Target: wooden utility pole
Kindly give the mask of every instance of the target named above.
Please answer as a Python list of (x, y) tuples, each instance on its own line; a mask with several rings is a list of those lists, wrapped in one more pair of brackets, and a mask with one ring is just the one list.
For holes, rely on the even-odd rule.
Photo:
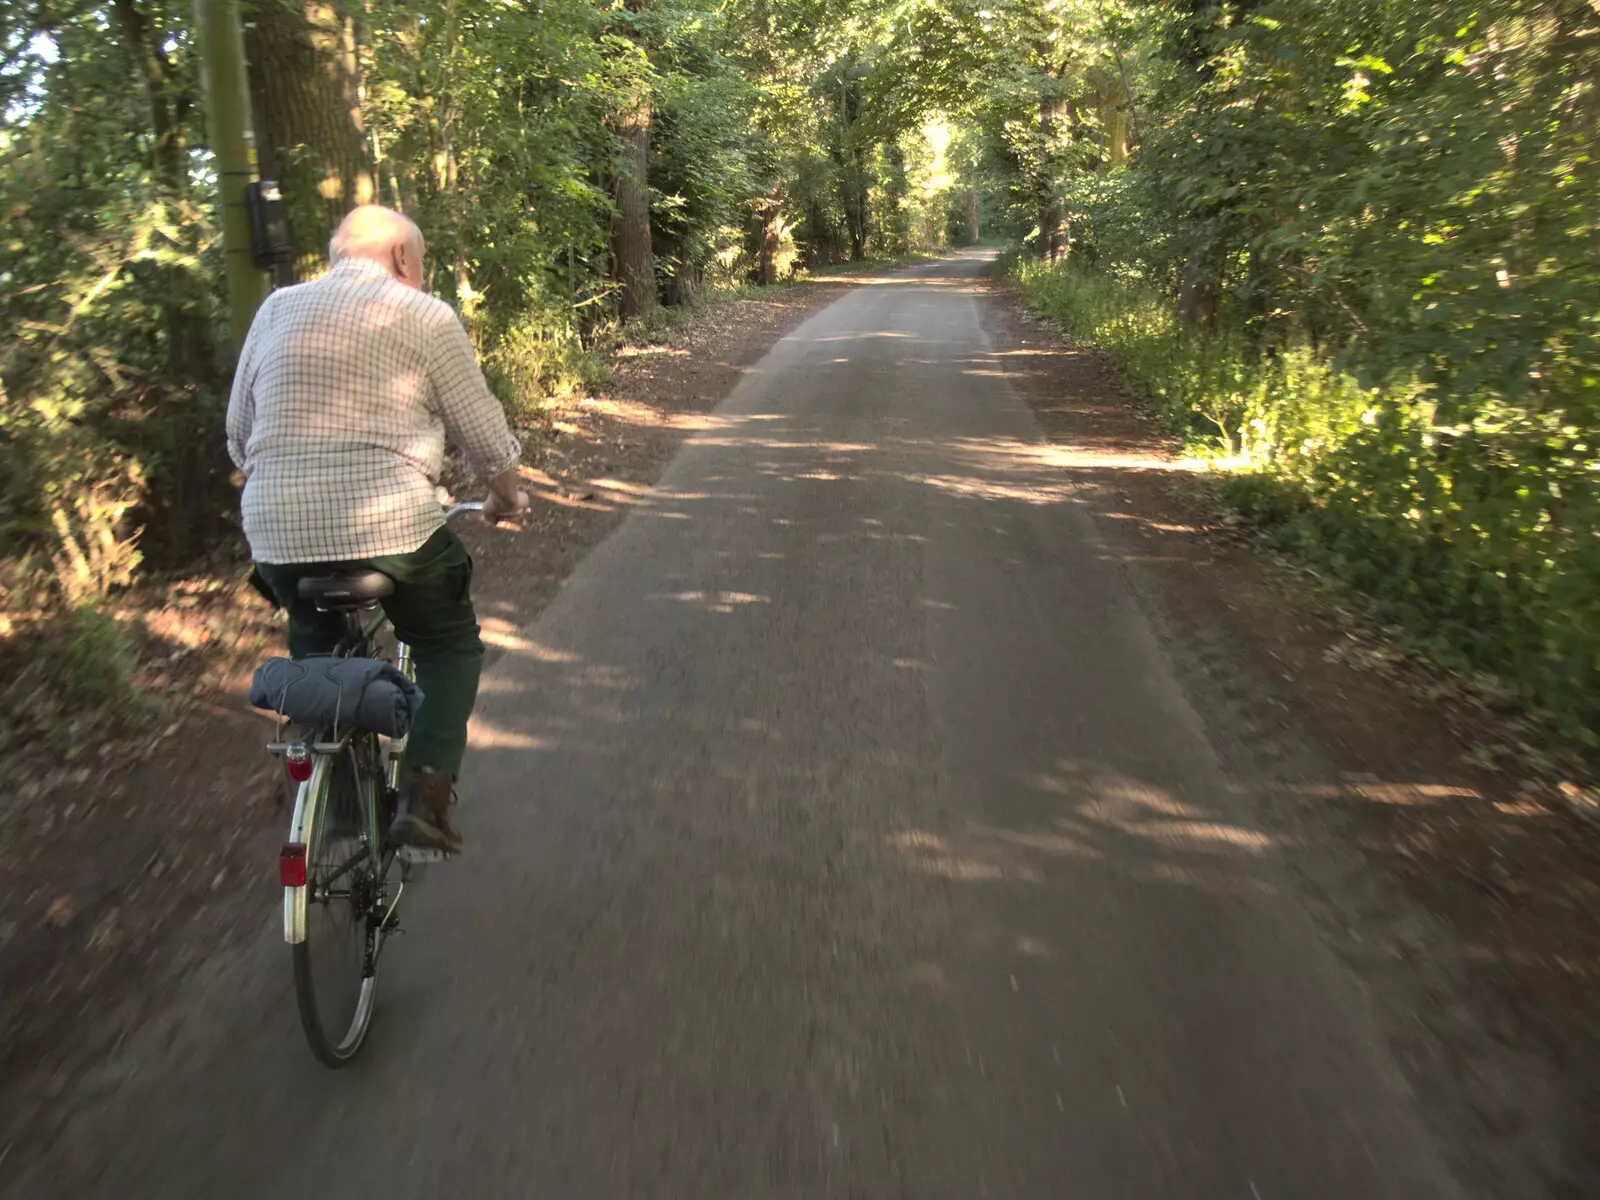
[(235, 353), (242, 347), (249, 325), (266, 292), (266, 276), (256, 265), (252, 248), (250, 218), (245, 202), (246, 186), (256, 178), (256, 159), (250, 120), (247, 73), (237, 0), (195, 0), (196, 29), (207, 108), (207, 125), (218, 181), (218, 205), (225, 252), (231, 337)]

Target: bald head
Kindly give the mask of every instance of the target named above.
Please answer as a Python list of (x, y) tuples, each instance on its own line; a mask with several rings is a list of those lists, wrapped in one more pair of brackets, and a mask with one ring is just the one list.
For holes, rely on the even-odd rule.
[(347, 258), (360, 258), (375, 261), (390, 269), (397, 279), (418, 288), (422, 284), (423, 236), (415, 223), (402, 214), (378, 205), (364, 205), (355, 208), (346, 215), (330, 241), (328, 258), (335, 264)]

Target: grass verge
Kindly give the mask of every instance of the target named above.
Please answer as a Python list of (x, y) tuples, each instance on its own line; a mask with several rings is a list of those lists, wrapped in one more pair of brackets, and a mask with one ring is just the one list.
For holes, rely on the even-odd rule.
[(1254, 354), (1241, 338), (1208, 335), (1183, 326), (1167, 299), (1146, 287), (1074, 266), (1013, 260), (1005, 268), (1029, 303), (1073, 337), (1107, 352), (1137, 393), (1157, 411), (1190, 453), (1208, 460), (1210, 493), (1248, 519), (1272, 545), (1367, 597), (1374, 615), (1402, 631), (1407, 646), (1475, 682), (1500, 710), (1513, 707), (1593, 767), (1600, 717), (1600, 554), (1593, 531), (1600, 526), (1600, 501), (1586, 476), (1589, 458), (1583, 429), (1554, 430), (1492, 396), (1448, 397), (1408, 379), (1368, 388), (1305, 346)]

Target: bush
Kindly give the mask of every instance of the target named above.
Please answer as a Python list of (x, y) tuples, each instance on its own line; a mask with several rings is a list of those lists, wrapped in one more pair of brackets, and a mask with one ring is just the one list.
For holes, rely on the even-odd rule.
[(518, 316), (507, 328), (484, 339), (487, 344), (482, 357), (487, 381), (514, 423), (529, 424), (547, 421), (552, 404), (581, 392), (598, 381), (600, 366), (563, 314), (547, 309), (536, 309)]
[(1538, 408), (1484, 393), (1454, 394), (1403, 376), (1366, 388), (1305, 346), (1254, 354), (1243, 342), (1186, 328), (1158, 292), (1076, 266), (1018, 261), (1009, 268), (1028, 299), (1079, 338), (1104, 348), (1193, 450), (1206, 451), (1228, 469), (1227, 494), (1273, 533), (1276, 542), (1375, 597), (1383, 615), (1415, 632), (1437, 655), (1457, 665), (1502, 675), (1588, 745), (1600, 716), (1600, 499), (1592, 481), (1600, 470), (1600, 432)]
[(134, 688), (137, 648), (134, 638), (115, 618), (86, 605), (59, 611), (48, 617), (13, 628), (0, 643), (0, 719), (0, 752), (25, 746), (74, 757), (97, 745), (104, 737), (125, 734), (139, 727), (148, 712), (148, 705)]

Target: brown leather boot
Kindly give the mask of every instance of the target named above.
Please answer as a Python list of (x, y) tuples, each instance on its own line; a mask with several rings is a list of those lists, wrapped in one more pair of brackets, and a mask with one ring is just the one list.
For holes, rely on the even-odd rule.
[(403, 782), (396, 816), (390, 828), (390, 841), (404, 848), (441, 854), (456, 854), (461, 852), (463, 845), (462, 839), (451, 823), (449, 817), (454, 777), (444, 773), (424, 771), (410, 771)]

